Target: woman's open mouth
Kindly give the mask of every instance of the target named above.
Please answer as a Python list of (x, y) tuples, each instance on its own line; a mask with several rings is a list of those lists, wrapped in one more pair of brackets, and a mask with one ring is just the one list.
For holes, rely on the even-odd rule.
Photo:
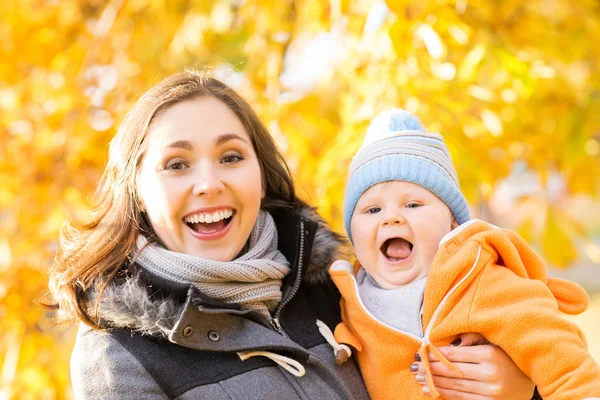
[(381, 253), (391, 262), (398, 262), (407, 259), (412, 253), (413, 247), (412, 243), (402, 238), (390, 238), (385, 241), (382, 245), (380, 249)]
[(212, 212), (199, 213), (185, 217), (184, 221), (191, 230), (201, 235), (209, 235), (217, 233), (226, 229), (232, 220), (236, 213), (236, 211), (232, 209), (224, 209)]

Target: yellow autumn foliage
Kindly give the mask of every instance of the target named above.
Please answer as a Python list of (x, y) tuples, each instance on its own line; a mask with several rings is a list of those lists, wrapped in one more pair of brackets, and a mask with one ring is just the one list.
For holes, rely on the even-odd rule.
[[(513, 224), (554, 266), (565, 267), (582, 258), (600, 263), (600, 252), (592, 237), (600, 235), (599, 197), (600, 171), (600, 8), (597, 1), (542, 0), (538, 1), (446, 0), (245, 0), (3, 0), (0, 21), (0, 398), (70, 399), (68, 362), (74, 331), (50, 326), (43, 311), (32, 302), (46, 292), (47, 271), (56, 250), (59, 227), (66, 217), (84, 215), (107, 158), (107, 144), (123, 116), (137, 96), (164, 77), (183, 68), (209, 69), (242, 93), (256, 109), (287, 156), (302, 196), (317, 206), (325, 217), (341, 232), (343, 192), (347, 167), (370, 119), (380, 111), (397, 105), (417, 114), (429, 130), (442, 132), (448, 142), (465, 193), (475, 213), (499, 225)], [(596, 296), (592, 315), (600, 321)]]

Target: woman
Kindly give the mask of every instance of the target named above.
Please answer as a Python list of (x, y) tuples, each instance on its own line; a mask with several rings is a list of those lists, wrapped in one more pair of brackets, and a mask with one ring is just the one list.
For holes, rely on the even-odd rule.
[[(332, 350), (316, 325), (318, 319), (333, 328), (339, 321), (339, 294), (327, 276), (327, 269), (343, 239), (329, 229), (316, 212), (297, 198), (290, 174), (270, 135), (246, 102), (223, 83), (195, 72), (186, 72), (169, 77), (141, 97), (123, 123), (113, 141), (99, 196), (88, 224), (66, 226), (61, 237), (61, 247), (51, 274), (51, 288), (62, 318), (82, 322), (73, 353), (71, 371), (75, 395), (77, 399), (257, 398), (299, 399), (368, 398), (354, 361), (336, 367)], [(527, 398), (533, 386), (501, 351), (491, 346), (450, 348), (448, 358), (460, 368), (478, 362), (481, 368), (458, 379), (442, 369), (434, 369), (447, 398)]]

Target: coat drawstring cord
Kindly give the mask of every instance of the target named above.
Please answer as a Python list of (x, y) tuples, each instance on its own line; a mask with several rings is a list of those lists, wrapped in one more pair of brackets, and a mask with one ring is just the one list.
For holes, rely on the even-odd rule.
[(426, 339), (422, 344), (418, 352), (424, 365), (428, 387), (430, 388), (432, 398), (436, 398), (440, 396), (440, 395), (435, 386), (433, 380), (429, 358), (428, 352), (431, 351), (439, 360), (441, 362), (450, 369), (457, 373), (460, 377), (464, 377), (461, 371), (453, 364), (441, 353), (438, 348)]
[(243, 362), (251, 357), (262, 356), (270, 359), (292, 374), (297, 377), (301, 377), (305, 375), (305, 368), (297, 361), (291, 358), (284, 356), (280, 355), (276, 353), (265, 351), (248, 351), (244, 352), (237, 352), (238, 356)]
[(335, 357), (335, 361), (336, 365), (340, 365), (347, 361), (347, 360), (352, 354), (350, 347), (344, 344), (341, 344), (337, 342), (332, 331), (326, 324), (321, 321), (317, 319), (316, 323), (322, 336), (326, 339), (333, 349)]

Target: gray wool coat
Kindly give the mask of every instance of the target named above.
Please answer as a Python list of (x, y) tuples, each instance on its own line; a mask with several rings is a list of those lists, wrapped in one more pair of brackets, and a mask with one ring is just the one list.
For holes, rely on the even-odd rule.
[[(94, 330), (80, 326), (71, 360), (71, 378), (76, 399), (349, 399), (368, 399), (367, 393), (353, 358), (341, 366), (335, 366), (332, 348), (319, 332), (316, 323), (318, 318), (333, 330), (340, 320), (339, 293), (328, 277), (327, 270), (341, 242), (339, 236), (329, 230), (309, 207), (303, 207), (298, 214), (289, 211), (273, 213), (279, 236), (279, 248), (291, 263), (292, 271), (284, 280), (282, 301), (275, 315), (276, 321), (267, 321), (235, 305), (221, 303), (205, 296), (195, 288), (164, 281), (135, 266), (131, 267), (107, 289), (100, 304), (100, 313), (105, 330)], [(296, 377), (267, 357), (257, 356), (242, 361), (237, 353), (254, 350), (269, 351), (296, 360), (306, 369), (303, 377)]]

